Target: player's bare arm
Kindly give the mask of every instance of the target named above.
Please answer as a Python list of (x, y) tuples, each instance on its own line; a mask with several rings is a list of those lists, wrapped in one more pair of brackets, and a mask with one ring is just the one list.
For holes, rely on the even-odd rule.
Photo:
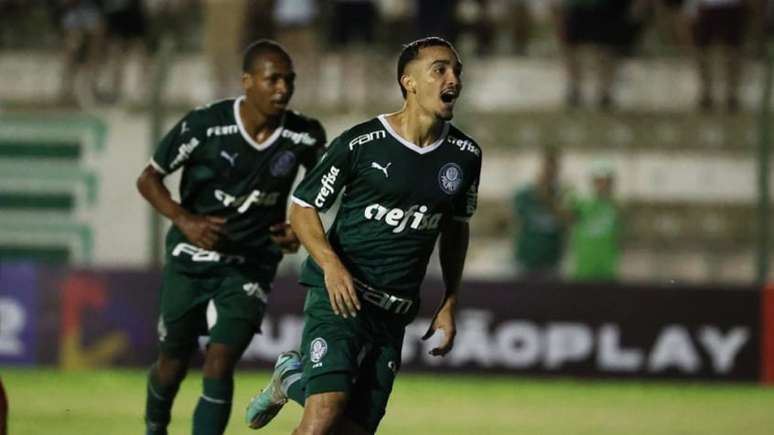
[(142, 172), (137, 181), (137, 188), (142, 195), (158, 212), (172, 221), (194, 245), (204, 249), (213, 249), (219, 240), (225, 219), (213, 216), (203, 216), (192, 214), (186, 210), (173, 200), (169, 191), (163, 182), (163, 175), (149, 164)]
[(269, 229), (272, 241), (279, 246), (284, 254), (289, 254), (296, 253), (300, 246), (300, 242), (288, 221), (272, 225)]
[(335, 313), (346, 318), (350, 316), (355, 317), (361, 306), (355, 290), (352, 277), (330, 245), (325, 236), (324, 229), (317, 210), (310, 207), (304, 207), (294, 203), (290, 207), (290, 223), (298, 238), (313, 258), (324, 271), (325, 284), (328, 292), (332, 308)]
[(444, 331), (444, 341), (437, 347), (431, 350), (430, 354), (434, 356), (445, 356), (453, 347), (456, 330), (455, 315), (456, 311), (458, 290), (461, 282), (469, 239), (469, 223), (452, 219), (445, 223), (442, 228), (440, 236), (439, 255), (446, 292), (442, 301), (432, 320), (431, 324), (423, 337), (423, 341), (429, 338), (438, 330)]

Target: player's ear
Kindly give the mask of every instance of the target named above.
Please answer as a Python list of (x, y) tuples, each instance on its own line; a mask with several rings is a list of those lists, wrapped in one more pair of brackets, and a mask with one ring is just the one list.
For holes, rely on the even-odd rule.
[(243, 72), (241, 76), (241, 81), (242, 85), (245, 90), (252, 88), (254, 83), (253, 79), (251, 75)]
[(415, 82), (413, 78), (409, 75), (407, 74), (403, 74), (400, 80), (403, 87), (406, 91), (408, 93), (415, 93)]

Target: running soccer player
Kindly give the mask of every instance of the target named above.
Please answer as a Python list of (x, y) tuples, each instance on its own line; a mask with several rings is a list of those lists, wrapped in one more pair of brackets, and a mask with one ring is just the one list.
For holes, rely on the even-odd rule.
[[(217, 317), (210, 329), (203, 370), (203, 392), (194, 411), (193, 434), (223, 434), (231, 411), (234, 367), (260, 326), (277, 266), (283, 254), (297, 251), (299, 242), (286, 220), (287, 199), (299, 166), (313, 167), (326, 141), (324, 130), (318, 121), (286, 109), (293, 93), (295, 75), (290, 55), (278, 43), (260, 39), (245, 50), (241, 80), (245, 96), (216, 102), (190, 112), (163, 138), (150, 162), (137, 181), (139, 191), (157, 211), (173, 222), (166, 239), (166, 262), (160, 294), (160, 317), (158, 325), (160, 352), (149, 373), (145, 417), (147, 434), (166, 434), (172, 404), (198, 342), (198, 336), (208, 333), (206, 314), (208, 304), (212, 302)], [(165, 176), (181, 168), (180, 203), (173, 201), (163, 182)]]
[[(308, 288), (304, 311), (305, 323), (301, 346), (303, 357), (293, 351), (280, 354), (270, 385), (252, 400), (245, 415), (251, 428), (262, 427), (272, 419), (289, 397), (305, 406), (303, 416), (294, 434), (374, 434), (383, 415), (400, 363), (405, 328), (414, 318), (419, 308), (419, 290), (436, 241), (440, 233), (440, 257), (446, 291), (424, 339), (441, 330), (445, 336), (431, 354), (442, 357), (452, 349), (455, 335), (455, 310), (469, 237), (468, 221), (476, 209), (482, 150), (473, 140), (449, 123), (462, 86), (460, 57), (448, 41), (433, 37), (415, 41), (405, 46), (398, 59), (397, 78), (406, 103), (397, 113), (382, 115), (351, 128), (333, 140), (321, 162), (310, 171), (293, 194), (290, 217), (292, 227), (309, 253), (299, 281)], [(343, 198), (335, 220), (326, 238), (318, 213), (329, 208), (343, 189)]]

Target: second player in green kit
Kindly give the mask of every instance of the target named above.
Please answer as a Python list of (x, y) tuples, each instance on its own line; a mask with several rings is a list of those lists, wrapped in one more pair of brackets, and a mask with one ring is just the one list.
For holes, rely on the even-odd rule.
[[(264, 39), (251, 45), (245, 52), (242, 79), (245, 96), (219, 101), (191, 111), (168, 132), (138, 180), (138, 188), (151, 205), (174, 223), (167, 234), (163, 281), (160, 293), (159, 356), (149, 372), (146, 406), (146, 434), (166, 434), (173, 402), (201, 335), (210, 335), (203, 370), (203, 391), (194, 413), (193, 434), (222, 434), (228, 422), (233, 392), (233, 373), (236, 363), (260, 326), (277, 266), (284, 252), (294, 252), (298, 247), (298, 241), (286, 222), (287, 198), (299, 167), (312, 168), (327, 140), (319, 122), (286, 109), (292, 95), (295, 76), (290, 57), (280, 45)], [(163, 182), (164, 176), (181, 169), (180, 203), (174, 202)], [(215, 316), (214, 325), (207, 325), (207, 309), (211, 303)]]

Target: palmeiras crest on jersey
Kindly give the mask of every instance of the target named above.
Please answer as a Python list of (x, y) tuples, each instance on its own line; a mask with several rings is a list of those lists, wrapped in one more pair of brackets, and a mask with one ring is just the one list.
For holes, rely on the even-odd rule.
[(271, 162), (270, 169), (271, 175), (275, 177), (283, 177), (287, 176), (291, 172), (294, 167), (296, 162), (296, 158), (292, 151), (283, 151), (274, 156)]
[(313, 363), (318, 363), (326, 354), (328, 349), (327, 342), (323, 338), (319, 337), (313, 340), (310, 345), (310, 358)]
[(448, 163), (443, 166), (439, 172), (438, 179), (440, 188), (446, 193), (450, 195), (455, 194), (460, 188), (463, 179), (463, 175), (461, 167), (454, 163)]

